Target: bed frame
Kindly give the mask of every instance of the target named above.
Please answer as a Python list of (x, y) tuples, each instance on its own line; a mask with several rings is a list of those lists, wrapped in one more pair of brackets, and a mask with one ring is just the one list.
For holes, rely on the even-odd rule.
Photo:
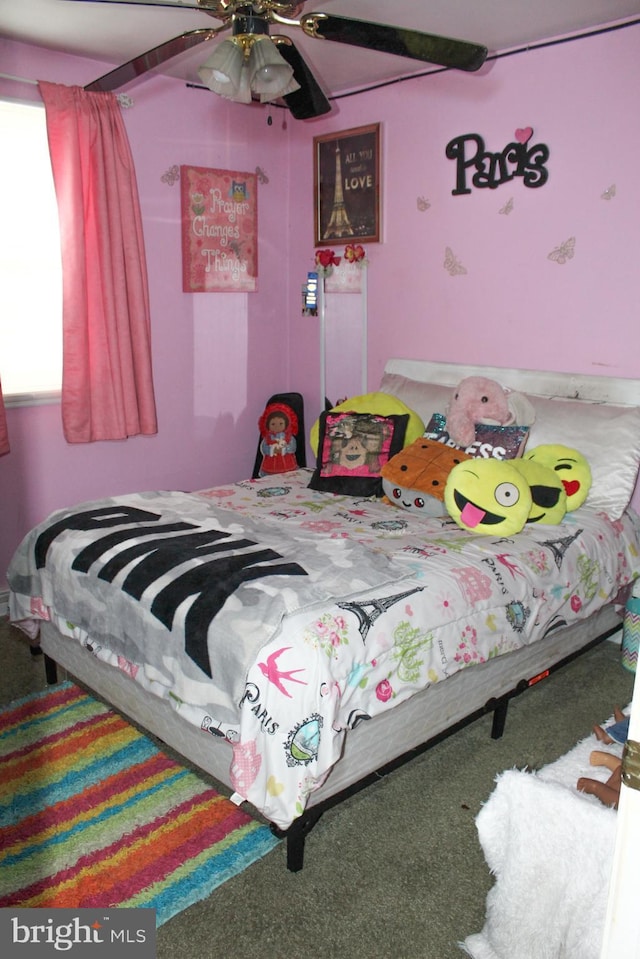
[[(305, 838), (325, 811), (475, 719), (489, 712), (493, 713), (492, 736), (497, 739), (503, 732), (509, 700), (621, 628), (620, 614), (614, 604), (609, 604), (585, 621), (550, 633), (542, 640), (472, 668), (461, 671), (347, 733), (342, 754), (322, 786), (310, 796), (306, 812), (285, 831), (271, 825), (275, 834), (287, 840), (287, 868), (295, 872), (303, 867)], [(81, 683), (232, 792), (229, 774), (231, 748), (225, 740), (204, 735), (179, 716), (166, 702), (144, 691), (126, 674), (97, 660), (89, 651), (61, 635), (51, 623), (41, 624), (41, 647), (45, 655), (48, 682), (56, 682), (58, 664)], [(640, 407), (640, 380), (467, 366), (409, 360), (390, 360), (384, 369), (416, 380), (453, 387), (465, 376), (480, 375), (509, 383), (511, 388), (542, 396), (571, 398)]]

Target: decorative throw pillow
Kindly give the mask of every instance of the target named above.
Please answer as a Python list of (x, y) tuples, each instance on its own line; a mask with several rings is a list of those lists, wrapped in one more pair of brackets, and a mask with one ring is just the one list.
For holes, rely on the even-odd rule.
[[(332, 408), (332, 412), (348, 411), (374, 414), (384, 416), (399, 415), (408, 415), (408, 420), (404, 442), (406, 446), (424, 434), (424, 420), (411, 408), (400, 399), (382, 392), (372, 392), (350, 398)], [(320, 420), (318, 419), (312, 426), (310, 432), (310, 445), (314, 453), (318, 455), (318, 443)]]
[(446, 514), (444, 503), (444, 492), (448, 475), (459, 462), (472, 460), (465, 452), (423, 436), (413, 443), (406, 446), (383, 466), (381, 473), (383, 490), (386, 498), (390, 503), (403, 509), (426, 516), (441, 516)]
[(333, 410), (321, 414), (319, 421), (319, 439), (317, 465), (309, 484), (311, 489), (357, 496), (382, 496), (381, 469), (389, 459), (403, 448), (409, 416), (407, 414), (384, 416), (372, 413)]
[[(464, 449), (465, 453), (475, 458), (513, 459), (522, 455), (527, 439), (530, 427), (513, 425), (506, 426), (475, 424), (475, 441)], [(446, 416), (441, 413), (434, 413), (425, 429), (424, 437), (435, 440), (457, 449), (462, 449), (452, 441), (446, 428)]]
[(477, 458), (473, 463), (467, 459), (455, 466), (448, 475), (444, 495), (444, 503), (451, 518), (462, 528), (474, 533), (497, 537), (514, 535), (523, 529), (532, 509), (532, 496), (527, 480), (510, 462), (491, 458), (482, 460)]

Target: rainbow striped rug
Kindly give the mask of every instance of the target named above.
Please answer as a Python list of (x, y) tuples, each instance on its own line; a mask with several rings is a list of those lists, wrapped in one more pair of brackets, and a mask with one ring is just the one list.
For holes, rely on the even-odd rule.
[(0, 712), (0, 907), (155, 907), (158, 927), (269, 852), (278, 843), (267, 826), (261, 825), (195, 775), (158, 750), (154, 744), (121, 717), (68, 681), (49, 690), (20, 700)]

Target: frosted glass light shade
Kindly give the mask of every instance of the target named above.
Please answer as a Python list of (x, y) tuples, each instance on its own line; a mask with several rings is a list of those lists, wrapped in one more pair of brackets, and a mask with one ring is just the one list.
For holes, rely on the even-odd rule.
[(198, 74), (205, 85), (213, 91), (223, 96), (234, 98), (240, 87), (244, 63), (244, 57), (242, 49), (231, 40), (226, 40), (216, 48), (213, 53), (198, 69)]
[(269, 37), (265, 36), (253, 39), (248, 59), (245, 55), (244, 46), (236, 39), (226, 40), (217, 46), (213, 53), (198, 69), (198, 74), (205, 86), (217, 94), (237, 102), (250, 103), (252, 99), (252, 93), (258, 95), (261, 102), (269, 102), (301, 88), (293, 76), (293, 69), (280, 54)]
[(278, 52), (273, 43), (268, 37), (256, 39), (252, 46), (248, 66), (252, 91), (260, 95), (261, 101), (266, 102), (282, 96), (284, 92), (290, 93), (300, 87), (293, 78), (293, 69)]
[(264, 93), (259, 94), (261, 102), (270, 102), (280, 97), (286, 96), (288, 94), (300, 89), (300, 83), (299, 85), (292, 75), (285, 88), (283, 88), (276, 93), (272, 92)]

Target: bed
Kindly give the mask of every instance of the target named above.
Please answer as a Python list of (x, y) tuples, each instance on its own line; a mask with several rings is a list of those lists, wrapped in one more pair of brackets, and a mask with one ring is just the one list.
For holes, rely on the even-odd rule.
[(445, 516), (422, 518), (373, 497), (309, 489), (312, 470), (299, 470), (195, 492), (161, 491), (114, 497), (56, 512), (26, 536), (9, 568), (10, 617), (42, 647), (51, 681), (57, 665), (218, 781), (238, 803), (246, 802), (286, 840), (288, 869), (302, 869), (305, 838), (324, 810), (477, 716), (493, 710), (493, 736), (501, 735), (509, 699), (620, 627), (625, 598), (640, 569), (640, 520), (630, 507), (640, 455), (640, 381), (406, 360), (388, 361), (378, 391), (407, 405), (424, 424), (445, 408), (453, 386), (466, 376), (482, 374), (527, 395), (537, 412), (526, 444), (565, 443), (583, 452), (591, 467), (594, 481), (586, 503), (555, 526), (528, 527), (512, 537), (474, 535)]

